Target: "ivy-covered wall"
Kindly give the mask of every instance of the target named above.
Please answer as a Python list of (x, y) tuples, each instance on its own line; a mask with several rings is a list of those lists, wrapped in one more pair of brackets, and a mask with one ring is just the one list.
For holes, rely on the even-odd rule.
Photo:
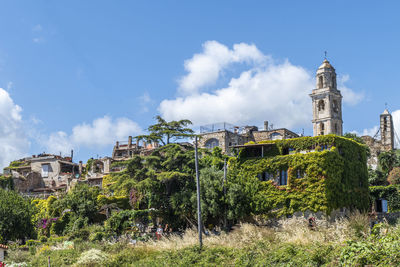
[(386, 199), (388, 202), (388, 212), (399, 212), (400, 210), (400, 185), (391, 185), (387, 186), (371, 186), (370, 189), (371, 202), (371, 206), (374, 205), (374, 202), (379, 199)]
[[(369, 206), (369, 197), (366, 147), (350, 139), (333, 135), (314, 137), (303, 137), (285, 140), (265, 141), (257, 144), (268, 144), (263, 151), (264, 157), (254, 157), (256, 146), (251, 146), (240, 149), (238, 160), (232, 166), (248, 192), (252, 197), (251, 207), (253, 214), (272, 216), (290, 215), (297, 211), (322, 211), (328, 214), (336, 209), (344, 207), (352, 209), (367, 210)], [(283, 170), (287, 171), (287, 185), (278, 185), (277, 180), (278, 173)], [(260, 181), (259, 176), (265, 172), (274, 176), (267, 181)]]

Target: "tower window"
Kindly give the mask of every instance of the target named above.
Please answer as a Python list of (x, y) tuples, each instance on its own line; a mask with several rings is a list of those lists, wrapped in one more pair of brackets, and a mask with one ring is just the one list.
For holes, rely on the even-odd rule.
[(319, 76), (318, 79), (318, 88), (323, 88), (323, 76)]
[(339, 134), (338, 133), (338, 126), (336, 122), (335, 124), (335, 133)]
[(324, 100), (319, 100), (318, 105), (318, 111), (323, 111), (325, 108), (325, 104)]
[(333, 110), (334, 112), (338, 112), (339, 110), (339, 108), (337, 100), (333, 100)]
[(320, 135), (324, 135), (325, 126), (324, 123), (320, 123)]
[(336, 88), (336, 77), (334, 74), (332, 77), (332, 82), (333, 88)]

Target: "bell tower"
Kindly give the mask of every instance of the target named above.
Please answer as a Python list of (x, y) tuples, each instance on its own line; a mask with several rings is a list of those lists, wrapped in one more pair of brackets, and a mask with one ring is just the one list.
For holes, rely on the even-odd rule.
[(393, 121), (392, 116), (386, 108), (383, 113), (380, 116), (380, 122), (381, 142), (382, 146), (387, 150), (393, 150), (394, 148), (394, 132)]
[(311, 94), (313, 110), (313, 134), (314, 136), (330, 134), (343, 135), (342, 123), (343, 125), (342, 116), (342, 96), (339, 90), (337, 90), (336, 75), (335, 69), (326, 58), (316, 72), (316, 89), (313, 89)]

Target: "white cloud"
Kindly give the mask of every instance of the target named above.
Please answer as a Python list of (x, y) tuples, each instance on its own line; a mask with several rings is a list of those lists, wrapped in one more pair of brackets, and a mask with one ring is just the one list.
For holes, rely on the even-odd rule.
[(339, 76), (338, 83), (338, 90), (340, 90), (343, 96), (343, 102), (346, 104), (353, 106), (357, 104), (363, 100), (364, 98), (364, 94), (362, 93), (356, 92), (352, 90), (345, 86), (345, 84), (350, 78), (350, 76), (346, 74), (347, 75)]
[(49, 137), (41, 141), (49, 153), (69, 153), (71, 149), (76, 149), (82, 147), (102, 147), (113, 144), (118, 140), (127, 140), (128, 136), (133, 135), (137, 135), (143, 131), (137, 123), (127, 118), (118, 118), (114, 120), (108, 116), (103, 116), (105, 117), (95, 119), (90, 124), (84, 123), (74, 126), (70, 135), (62, 131), (52, 133)]
[(203, 87), (209, 85), (213, 85), (218, 79), (222, 71), (233, 63), (258, 63), (265, 62), (268, 58), (259, 51), (256, 46), (243, 43), (235, 44), (232, 49), (230, 49), (224, 45), (214, 41), (208, 41), (203, 44), (203, 52), (199, 54), (195, 54), (192, 58), (185, 61), (184, 63), (184, 67), (188, 74), (180, 79), (179, 84), (179, 91), (184, 94), (190, 94), (198, 92)]
[(13, 160), (21, 158), (25, 156), (29, 148), (30, 144), (25, 134), (23, 127), (22, 116), (21, 117), (22, 108), (14, 103), (8, 92), (0, 88), (0, 167), (1, 169), (9, 164)]
[(363, 136), (369, 136), (374, 137), (377, 132), (378, 132), (379, 128), (379, 126), (377, 125), (373, 127), (368, 129), (364, 129), (362, 133), (360, 134), (357, 133), (358, 135)]
[(149, 92), (144, 92), (143, 95), (142, 95), (139, 97), (138, 98), (140, 102), (140, 111), (141, 113), (145, 113), (149, 111), (149, 105), (150, 105), (154, 102), (148, 93)]
[[(175, 120), (185, 118), (192, 120), (197, 125), (225, 121), (237, 124), (259, 123), (265, 120), (269, 120), (279, 127), (311, 126), (312, 109), (309, 95), (315, 86), (314, 74), (300, 66), (293, 65), (288, 61), (281, 63), (275, 63), (271, 57), (260, 52), (256, 46), (242, 43), (234, 45), (232, 50), (214, 40), (203, 44), (203, 52), (195, 55), (185, 62), (185, 69), (189, 73), (180, 79), (178, 91), (183, 94), (174, 99), (161, 101), (158, 110), (166, 120)], [(200, 92), (205, 85), (215, 85), (219, 79), (222, 71), (230, 69), (234, 64), (241, 62), (251, 63), (246, 65), (247, 69), (243, 71), (236, 77), (232, 77), (225, 88), (214, 88), (206, 92)], [(355, 103), (356, 93), (344, 86), (345, 79), (341, 84), (345, 92), (344, 103)], [(350, 98), (347, 102), (346, 98)]]

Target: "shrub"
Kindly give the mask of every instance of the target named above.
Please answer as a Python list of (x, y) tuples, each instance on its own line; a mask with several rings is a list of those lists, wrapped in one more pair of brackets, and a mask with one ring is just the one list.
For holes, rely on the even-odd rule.
[(391, 184), (400, 184), (400, 167), (394, 167), (390, 172), (388, 176), (388, 182)]

